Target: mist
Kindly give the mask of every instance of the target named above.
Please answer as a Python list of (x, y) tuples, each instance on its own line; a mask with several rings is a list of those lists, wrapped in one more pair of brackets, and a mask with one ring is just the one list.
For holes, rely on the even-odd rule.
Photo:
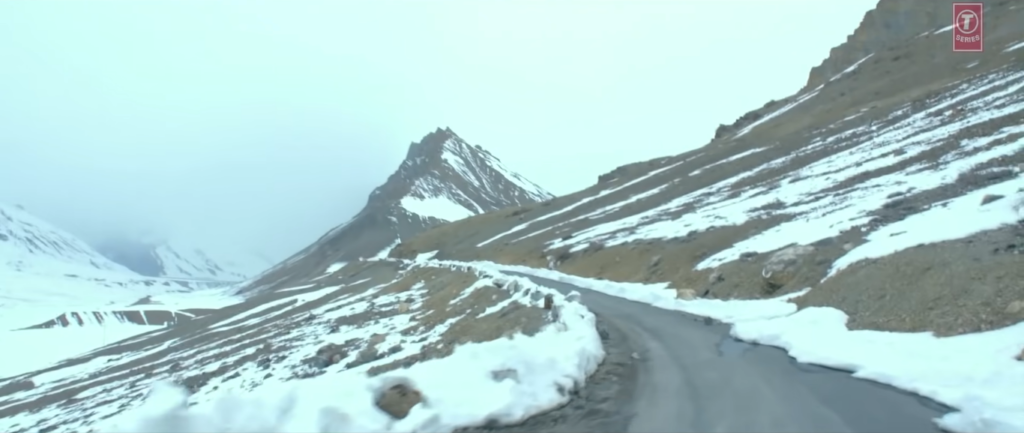
[(92, 242), (114, 235), (146, 234), (244, 246), (280, 260), (360, 211), (370, 191), (398, 167), (409, 144), (437, 127), (450, 127), (469, 142), (483, 146), (526, 177), (559, 195), (592, 186), (598, 175), (626, 163), (679, 153), (707, 143), (718, 125), (802, 87), (809, 71), (850, 34), (874, 1), (817, 2), (813, 1), (449, 1), (414, 2), (106, 1), (44, 2), (7, 0), (0, 9), (0, 202), (23, 205), (28, 211)]

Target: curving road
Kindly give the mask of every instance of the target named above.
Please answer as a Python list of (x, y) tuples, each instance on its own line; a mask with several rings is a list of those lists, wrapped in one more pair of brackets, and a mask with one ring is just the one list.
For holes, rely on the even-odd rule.
[(933, 420), (950, 410), (930, 400), (888, 386), (854, 378), (845, 372), (796, 362), (780, 349), (743, 343), (729, 337), (727, 325), (583, 289), (548, 279), (519, 274), (539, 284), (563, 291), (578, 290), (584, 303), (609, 327), (625, 337), (625, 342), (636, 355), (636, 381), (625, 401), (619, 405), (627, 432), (940, 432)]

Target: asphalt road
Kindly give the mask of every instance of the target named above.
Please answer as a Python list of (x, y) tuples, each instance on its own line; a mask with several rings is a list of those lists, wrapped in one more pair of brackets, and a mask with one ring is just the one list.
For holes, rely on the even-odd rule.
[(620, 331), (638, 357), (636, 380), (631, 393), (620, 405), (628, 422), (627, 432), (940, 432), (933, 420), (950, 410), (930, 400), (884, 385), (854, 378), (845, 372), (796, 362), (780, 349), (740, 342), (728, 336), (728, 325), (582, 289), (559, 282), (521, 274), (542, 285), (564, 291), (577, 290), (582, 294), (582, 301), (608, 326)]

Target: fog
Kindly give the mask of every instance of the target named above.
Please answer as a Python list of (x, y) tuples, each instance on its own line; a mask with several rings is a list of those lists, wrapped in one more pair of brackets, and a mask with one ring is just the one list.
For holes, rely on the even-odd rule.
[(27, 210), (92, 242), (113, 234), (152, 233), (256, 249), (280, 260), (359, 211), (369, 192), (397, 168), (409, 144), (435, 128), (448, 126), (471, 143), (482, 145), (519, 172), (558, 195), (593, 185), (598, 175), (625, 163), (678, 153), (707, 143), (717, 126), (802, 87), (810, 70), (853, 30), (874, 1), (503, 1), (258, 2), (118, 1), (35, 2), (10, 0), (0, 3), (0, 202), (23, 205)]

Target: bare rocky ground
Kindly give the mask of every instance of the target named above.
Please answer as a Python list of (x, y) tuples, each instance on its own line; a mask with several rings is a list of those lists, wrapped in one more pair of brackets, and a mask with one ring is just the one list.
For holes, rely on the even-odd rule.
[[(1024, 88), (1024, 49), (1005, 50), (1024, 39), (1024, 8), (1012, 1), (988, 2), (985, 53), (952, 53), (950, 32), (935, 32), (949, 24), (948, 2), (883, 1), (845, 46), (837, 47), (799, 95), (770, 103), (719, 129), (711, 143), (680, 155), (627, 165), (601, 176), (592, 188), (544, 202), (481, 215), (429, 230), (392, 250), (397, 258), (435, 250), (439, 259), (487, 261), (554, 268), (574, 275), (628, 282), (666, 281), (711, 298), (758, 298), (814, 287), (796, 304), (834, 306), (851, 315), (851, 327), (903, 331), (933, 331), (945, 335), (992, 329), (1024, 320), (1024, 257), (1021, 253), (1020, 225), (983, 232), (952, 241), (922, 245), (882, 258), (859, 262), (819, 284), (837, 258), (865, 242), (877, 229), (984, 187), (1018, 178), (1024, 170)], [(772, 254), (794, 245), (745, 253), (710, 268), (695, 270), (696, 265), (752, 237), (788, 223), (790, 229), (828, 215), (813, 205), (841, 209), (858, 203), (843, 197), (865, 196), (882, 187), (886, 199), (843, 231), (802, 244), (809, 249), (770, 278), (764, 278)], [(648, 232), (701, 213), (713, 222), (661, 236)], [(780, 198), (743, 211), (748, 217), (736, 222), (713, 211), (774, 196)], [(931, 170), (954, 175), (924, 187), (907, 178)], [(821, 186), (799, 197), (786, 197), (782, 191), (809, 181)], [(841, 75), (837, 65), (865, 58), (856, 69)], [(869, 34), (886, 28), (898, 29), (904, 37)], [(771, 118), (772, 114), (806, 96), (806, 100)], [(1024, 201), (1024, 190), (1001, 199)], [(948, 169), (958, 161), (972, 161), (959, 170)], [(850, 155), (847, 161), (828, 162), (838, 155)], [(851, 167), (859, 169), (853, 176), (843, 172)], [(822, 76), (831, 67), (834, 78)], [(594, 232), (617, 223), (611, 230)]]
[(0, 423), (10, 432), (89, 431), (91, 423), (116, 415), (141, 400), (155, 380), (172, 380), (188, 388), (196, 400), (210, 399), (221, 386), (250, 389), (269, 382), (289, 381), (350, 370), (364, 371), (371, 376), (450, 354), (453, 347), (461, 343), (489, 341), (516, 333), (533, 334), (550, 320), (541, 298), (512, 299), (511, 292), (465, 272), (425, 267), (410, 267), (393, 262), (354, 262), (329, 275), (296, 286), (282, 285), (271, 287), (243, 303), (208, 312), (173, 326), (124, 340), (54, 366), (17, 377), (0, 379)]

